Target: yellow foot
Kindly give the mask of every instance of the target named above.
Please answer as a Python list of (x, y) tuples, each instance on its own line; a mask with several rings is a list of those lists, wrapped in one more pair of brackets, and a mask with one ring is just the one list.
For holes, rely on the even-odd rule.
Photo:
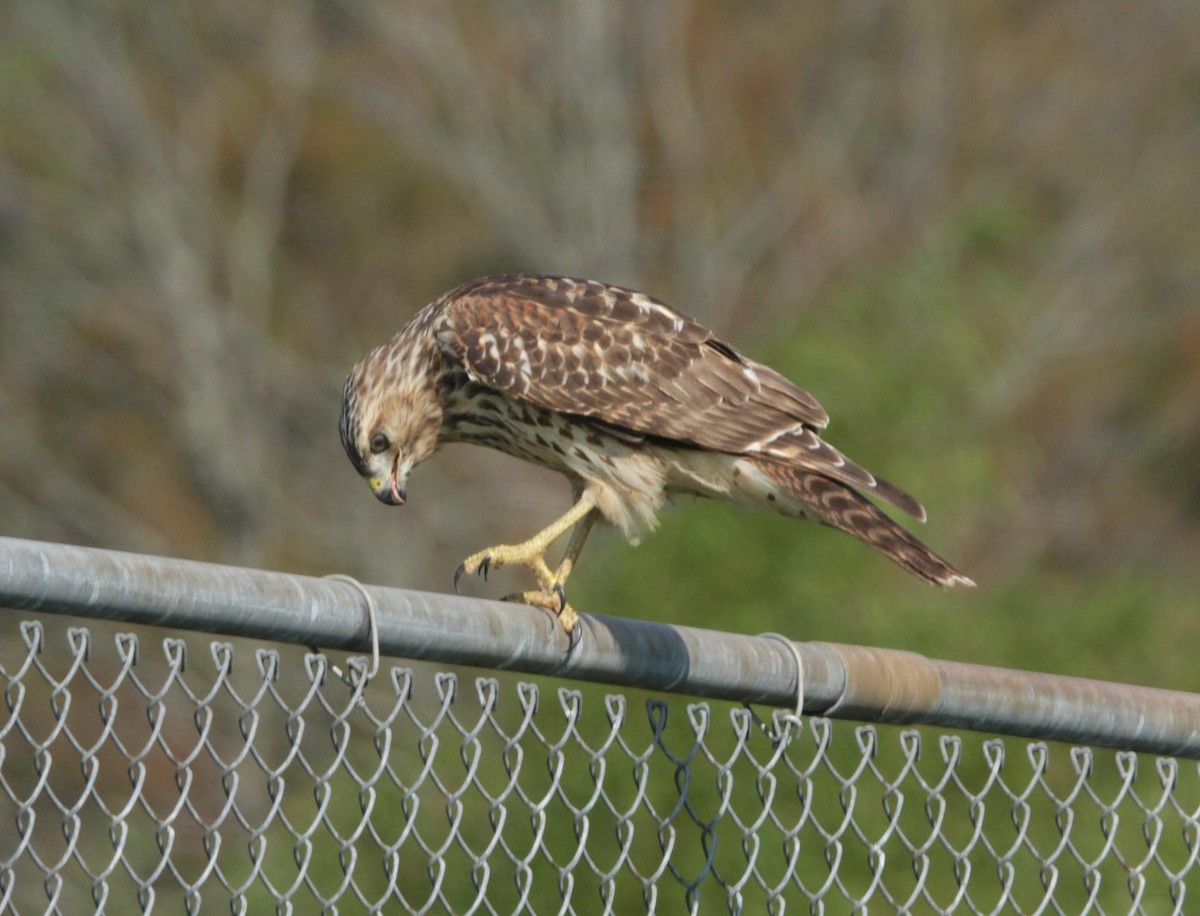
[(470, 556), (460, 564), (454, 575), (454, 588), (458, 591), (460, 579), (465, 574), (480, 574), (486, 581), (489, 570), (506, 566), (524, 566), (533, 572), (540, 586), (549, 592), (555, 585), (555, 576), (546, 563), (544, 557), (544, 549), (530, 549), (526, 544), (513, 546), (501, 545), (480, 551)]
[(563, 628), (569, 634), (573, 632), (579, 616), (567, 602), (565, 591), (560, 581), (565, 579), (570, 569), (561, 569), (558, 575), (548, 567), (541, 553), (535, 553), (524, 545), (511, 546), (503, 545), (481, 551), (467, 558), (457, 569), (454, 576), (454, 588), (458, 591), (461, 578), (464, 574), (480, 574), (486, 580), (489, 570), (503, 566), (523, 566), (533, 571), (541, 589), (507, 595), (503, 600), (523, 603), (549, 610), (557, 616)]
[[(502, 545), (486, 549), (470, 556), (459, 566), (454, 575), (454, 584), (456, 592), (463, 574), (480, 574), (486, 579), (490, 569), (505, 566), (523, 566), (533, 572), (540, 589), (509, 596), (506, 600), (514, 600), (548, 609), (556, 614), (564, 630), (569, 634), (577, 633), (578, 614), (567, 604), (564, 586), (573, 569), (590, 530), (597, 517), (594, 497), (590, 491), (584, 489), (576, 491), (577, 501), (567, 513), (529, 540), (516, 545)], [(554, 541), (573, 526), (573, 531), (564, 556), (557, 569), (552, 571), (545, 561), (545, 552)], [(576, 643), (572, 635), (572, 647)]]
[(565, 593), (560, 585), (556, 584), (548, 591), (533, 590), (508, 595), (502, 600), (522, 603), (546, 609), (556, 615), (561, 626), (567, 634), (572, 634), (579, 620), (578, 614), (566, 601)]

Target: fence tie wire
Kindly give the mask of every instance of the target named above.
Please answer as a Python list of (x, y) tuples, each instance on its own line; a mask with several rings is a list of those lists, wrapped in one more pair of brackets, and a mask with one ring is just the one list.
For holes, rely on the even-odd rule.
[[(373, 679), (378, 672), (380, 664), (380, 646), (377, 607), (371, 594), (361, 582), (348, 574), (340, 573), (332, 573), (323, 578), (346, 583), (356, 589), (363, 598), (368, 621), (372, 649), (371, 664), (365, 675), (367, 681)], [(348, 676), (336, 665), (331, 665), (332, 671), (340, 678), (350, 686), (354, 686)], [(319, 651), (317, 647), (309, 646), (315, 654)]]
[[(796, 683), (795, 700), (791, 714), (783, 714), (783, 710), (776, 710), (780, 715), (774, 715), (770, 726), (758, 715), (748, 701), (743, 704), (762, 730), (770, 736), (775, 744), (784, 740), (787, 720), (791, 720), (795, 725), (799, 725), (803, 717), (805, 697), (804, 668), (803, 658), (795, 641), (775, 632), (758, 633), (759, 637), (773, 640), (783, 644), (790, 652), (794, 660)], [(785, 721), (785, 728), (780, 730), (780, 718)]]

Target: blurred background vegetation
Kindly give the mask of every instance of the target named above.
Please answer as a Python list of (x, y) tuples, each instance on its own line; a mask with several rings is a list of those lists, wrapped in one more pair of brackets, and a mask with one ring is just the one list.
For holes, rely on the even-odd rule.
[[(562, 479), (490, 451), (451, 446), (415, 474), (403, 510), (378, 505), (343, 456), (336, 431), (341, 382), (352, 363), (441, 291), (480, 274), (525, 270), (581, 275), (640, 288), (699, 318), (813, 392), (832, 413), (831, 442), (922, 498), (932, 519), (920, 534), (980, 583), (976, 591), (939, 594), (845, 536), (780, 518), (685, 501), (636, 549), (608, 533), (594, 536), (571, 589), (580, 610), (744, 631), (911, 649), (933, 656), (1199, 691), (1200, 467), (1200, 5), (1193, 3), (766, 3), (585, 0), (508, 2), (7, 0), (0, 20), (0, 533), (317, 574), (341, 571), (382, 584), (445, 592), (459, 559), (483, 545), (523, 537), (564, 510), (570, 494)], [(651, 790), (671, 810), (677, 775), (668, 766)], [(220, 804), (219, 774), (200, 772), (197, 795)], [(314, 861), (335, 887), (342, 877), (332, 846)], [(169, 763), (147, 792), (176, 802)], [(550, 827), (569, 849), (572, 825), (558, 813)], [(13, 615), (6, 615), (4, 643), (21, 656)], [(74, 714), (88, 721), (95, 707), (83, 687)], [(106, 781), (129, 784), (116, 751)], [(682, 710), (673, 713), (684, 751), (691, 736)], [(312, 721), (311, 741), (326, 748), (330, 729)], [(221, 734), (239, 747), (231, 709)], [(470, 822), (486, 835), (487, 810)], [(438, 766), (459, 766), (451, 747)]]
[(640, 288), (697, 317), (816, 394), (832, 414), (831, 442), (921, 497), (932, 518), (920, 534), (980, 583), (976, 592), (938, 594), (845, 536), (783, 519), (687, 502), (636, 549), (609, 533), (594, 538), (572, 586), (579, 609), (755, 632), (906, 648), (942, 657), (1198, 690), (1200, 536), (1200, 6), (1190, 3), (570, 2), (188, 2), (12, 0), (0, 7), (0, 504), (4, 534), (321, 574), (340, 570), (377, 583), (445, 592), (459, 559), (482, 545), (522, 537), (564, 509), (569, 493), (562, 479), (491, 452), (451, 446), (412, 478), (410, 505), (390, 511), (373, 500), (344, 457), (335, 432), (341, 381), (353, 362), (442, 290), (481, 274), (525, 270), (581, 275)]

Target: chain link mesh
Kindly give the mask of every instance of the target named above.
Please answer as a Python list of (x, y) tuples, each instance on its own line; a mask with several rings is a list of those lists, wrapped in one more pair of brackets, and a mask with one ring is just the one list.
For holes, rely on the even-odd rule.
[(365, 687), (352, 665), (345, 680), (335, 676), (324, 656), (238, 644), (93, 638), (87, 629), (68, 629), (49, 645), (42, 624), (27, 621), (3, 652), (4, 708), (0, 722), (0, 912), (168, 911), (299, 912), (850, 912), (1185, 912), (1200, 842), (1200, 782), (1196, 763), (1077, 747), (774, 715), (767, 720), (742, 707), (445, 672), (387, 666)]

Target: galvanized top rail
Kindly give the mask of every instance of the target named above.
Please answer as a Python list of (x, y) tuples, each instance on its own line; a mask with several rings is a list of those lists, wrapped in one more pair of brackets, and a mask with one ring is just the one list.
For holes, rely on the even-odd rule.
[[(912, 652), (735, 634), (600, 615), (582, 617), (583, 636), (574, 648), (548, 612), (522, 605), (366, 585), (378, 608), (380, 650), (386, 655), (565, 677), (601, 683), (792, 708), (801, 696), (804, 713), (863, 721), (941, 726), (1200, 759), (1200, 695), (931, 659)], [(368, 649), (369, 632), (362, 594), (344, 581), (0, 537), (0, 606), (194, 630), (354, 651)], [(803, 690), (797, 693), (798, 666)]]

